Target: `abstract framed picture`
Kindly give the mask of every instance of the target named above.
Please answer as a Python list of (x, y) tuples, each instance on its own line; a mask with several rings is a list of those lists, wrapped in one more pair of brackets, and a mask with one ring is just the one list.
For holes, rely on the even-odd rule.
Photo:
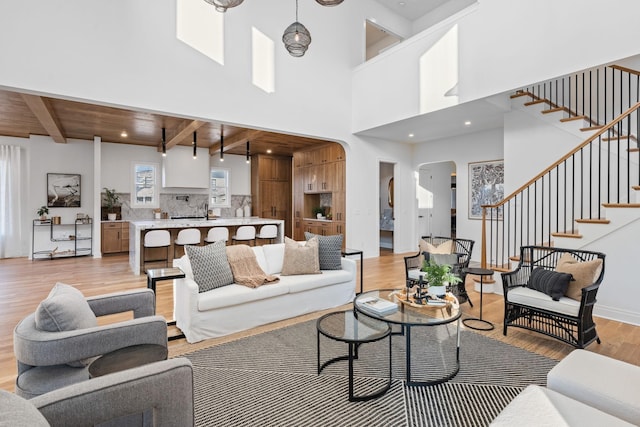
[[(469, 219), (482, 219), (482, 206), (496, 204), (503, 200), (504, 196), (504, 160), (494, 160), (492, 161), (474, 162), (469, 164)], [(503, 217), (501, 208), (498, 212), (498, 216)]]
[(47, 173), (47, 207), (81, 207), (81, 174), (51, 173)]

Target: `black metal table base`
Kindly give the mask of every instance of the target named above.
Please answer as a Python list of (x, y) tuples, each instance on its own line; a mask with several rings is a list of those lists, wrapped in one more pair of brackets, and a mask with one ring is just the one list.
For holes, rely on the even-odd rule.
[[(354, 386), (354, 361), (359, 359), (359, 349), (365, 342), (346, 340), (339, 337), (330, 335), (317, 329), (317, 373), (320, 374), (324, 368), (334, 363), (345, 360), (348, 361), (348, 400), (352, 402), (366, 401), (377, 398), (383, 395), (390, 389), (392, 382), (392, 354), (391, 331), (390, 326), (386, 333), (379, 338), (366, 342), (373, 342), (388, 338), (388, 379), (383, 387), (376, 391), (365, 395), (355, 395)], [(321, 364), (320, 345), (320, 336), (322, 335), (337, 342), (344, 342), (348, 344), (348, 354), (330, 359)]]
[[(462, 321), (462, 322), (465, 326), (471, 329), (483, 331), (489, 331), (494, 329), (494, 324), (486, 320), (479, 318), (467, 318)], [(466, 322), (470, 322), (468, 321), (476, 322), (484, 325), (486, 327), (480, 327), (471, 325)]]

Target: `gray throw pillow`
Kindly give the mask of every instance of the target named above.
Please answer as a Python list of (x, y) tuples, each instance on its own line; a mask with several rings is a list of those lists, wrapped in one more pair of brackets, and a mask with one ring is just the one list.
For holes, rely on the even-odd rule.
[(341, 261), (342, 253), (343, 234), (326, 236), (316, 235), (309, 232), (305, 232), (305, 238), (308, 242), (313, 237), (318, 237), (319, 247), (319, 264), (321, 270), (338, 270), (342, 269)]
[(50, 332), (55, 332), (68, 331), (93, 327), (97, 326), (97, 319), (84, 296), (80, 291), (73, 287), (62, 283), (57, 283), (53, 288), (46, 299), (41, 302), (38, 306), (35, 313), (35, 323), (38, 330)]
[(552, 297), (553, 300), (558, 301), (560, 297), (564, 296), (572, 279), (572, 275), (568, 273), (562, 273), (537, 267), (533, 269), (528, 282), (527, 287), (544, 293)]
[(233, 275), (227, 259), (226, 250), (226, 242), (221, 240), (206, 246), (185, 246), (186, 251), (193, 271), (194, 280), (198, 285), (200, 293), (224, 286), (229, 285), (234, 283)]
[[(78, 290), (72, 286), (61, 283), (57, 283), (50, 292), (47, 298), (40, 303), (35, 312), (35, 325), (38, 330), (50, 332), (56, 332), (69, 331), (89, 328), (97, 326), (97, 319), (83, 294)], [(69, 366), (79, 368), (87, 366), (94, 358), (89, 358), (68, 363)]]

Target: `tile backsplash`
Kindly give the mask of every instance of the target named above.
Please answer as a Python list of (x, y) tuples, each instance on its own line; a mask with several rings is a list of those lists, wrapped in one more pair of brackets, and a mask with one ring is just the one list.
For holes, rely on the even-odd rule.
[[(167, 212), (169, 216), (206, 216), (206, 207), (208, 200), (208, 195), (204, 194), (195, 194), (183, 193), (181, 194), (160, 194), (160, 208), (162, 212)], [(122, 202), (121, 214), (123, 220), (150, 220), (154, 219), (154, 210), (142, 208), (131, 209), (130, 204), (130, 193), (118, 193)], [(237, 208), (243, 208), (246, 206), (251, 206), (251, 195), (231, 195), (231, 207), (225, 208), (220, 208), (221, 212), (221, 217), (235, 217)]]

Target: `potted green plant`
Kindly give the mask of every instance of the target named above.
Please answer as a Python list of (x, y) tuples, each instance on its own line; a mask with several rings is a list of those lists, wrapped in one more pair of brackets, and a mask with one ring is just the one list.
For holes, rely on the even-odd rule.
[(104, 187), (105, 193), (104, 206), (107, 210), (107, 214), (108, 220), (113, 221), (117, 219), (117, 214), (113, 208), (117, 207), (120, 199), (115, 190), (116, 189), (111, 189)]
[(317, 219), (320, 219), (324, 217), (324, 208), (320, 206), (316, 207), (315, 206), (312, 210), (313, 213)]
[(425, 259), (421, 270), (426, 273), (424, 277), (428, 284), (428, 292), (433, 295), (442, 296), (446, 294), (446, 286), (450, 284), (453, 285), (461, 282), (462, 280), (452, 272), (452, 266), (448, 264), (437, 264), (431, 260), (427, 261)]
[(43, 221), (47, 219), (46, 214), (50, 213), (47, 207), (43, 205), (37, 210), (37, 214), (40, 218), (41, 221)]

